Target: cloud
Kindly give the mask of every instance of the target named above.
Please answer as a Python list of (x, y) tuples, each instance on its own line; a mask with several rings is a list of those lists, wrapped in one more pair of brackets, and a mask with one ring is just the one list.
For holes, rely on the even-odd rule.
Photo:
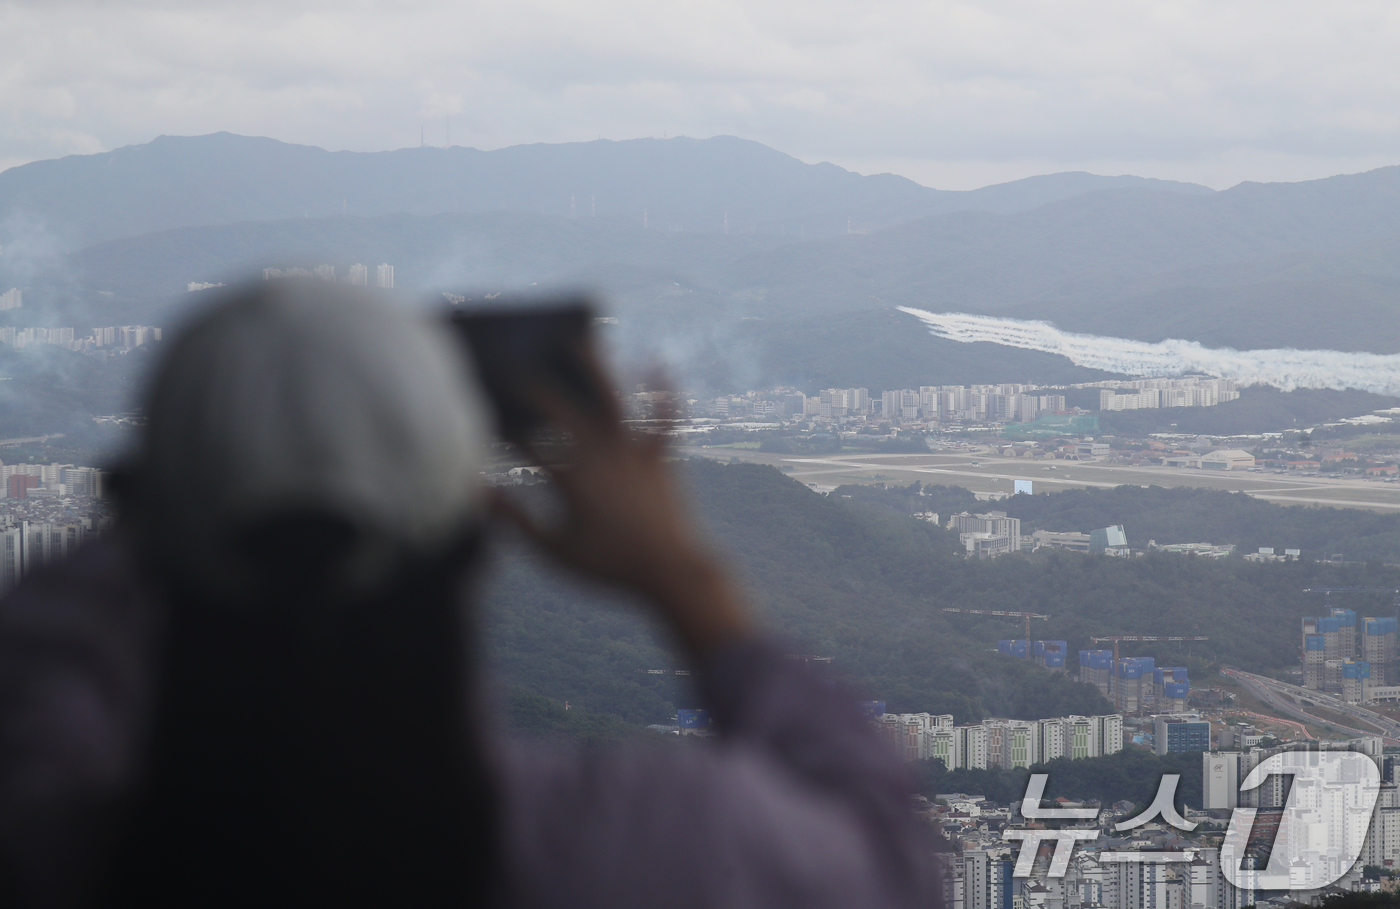
[(1288, 391), (1300, 388), (1359, 389), (1386, 395), (1400, 395), (1400, 356), (1324, 350), (1269, 349), (1241, 351), (1225, 348), (1207, 348), (1196, 342), (1170, 339), (1157, 343), (1065, 332), (1048, 323), (955, 313), (937, 313), (901, 306), (899, 310), (921, 319), (934, 336), (965, 343), (985, 342), (1061, 355), (1080, 366), (1134, 376), (1173, 376), (1195, 373), (1234, 379), (1244, 385), (1267, 384)]
[(1322, 5), (1294, 0), (1197, 2), (900, 0), (649, 2), (638, 0), (487, 2), (416, 0), (129, 2), (0, 0), (0, 32), (8, 38), (0, 69), (0, 161), (10, 162), (144, 142), (159, 134), (196, 134), (224, 129), (334, 148), (377, 150), (415, 144), (423, 127), (434, 144), (451, 141), (486, 148), (526, 142), (670, 134), (743, 134), (804, 158), (907, 173), (928, 184), (950, 186), (1053, 170), (1102, 168), (1227, 185), (1242, 179), (1299, 179), (1400, 160), (1400, 69), (1392, 54), (1400, 35), (1400, 7), (1378, 0)]

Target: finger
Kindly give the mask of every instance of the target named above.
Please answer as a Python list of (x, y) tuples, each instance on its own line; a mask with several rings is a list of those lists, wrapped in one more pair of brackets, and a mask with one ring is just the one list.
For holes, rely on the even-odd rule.
[(665, 426), (655, 428), (644, 434), (643, 443), (652, 459), (661, 459), (670, 446), (671, 440), (669, 435), (670, 429), (670, 423)]
[(583, 339), (579, 341), (578, 352), (581, 364), (588, 375), (600, 399), (599, 403), (603, 409), (600, 415), (606, 423), (622, 425), (623, 415), (616, 388), (616, 383), (604, 367), (601, 356), (590, 339)]
[(517, 527), (524, 535), (541, 548), (555, 554), (559, 548), (559, 542), (556, 534), (548, 530), (508, 495), (496, 488), (488, 491), (487, 508), (489, 513)]
[(602, 419), (595, 413), (589, 413), (571, 401), (568, 396), (555, 387), (541, 383), (534, 383), (526, 390), (526, 394), (534, 405), (543, 413), (546, 420), (562, 429), (577, 441), (586, 444), (613, 434), (622, 425), (615, 421), (611, 426), (607, 419)]
[(678, 396), (664, 369), (660, 367), (654, 367), (646, 373), (646, 383), (648, 388), (661, 393), (663, 397), (655, 404), (653, 414), (655, 419), (661, 423), (660, 429), (664, 432), (672, 431), (682, 416), (682, 410)]

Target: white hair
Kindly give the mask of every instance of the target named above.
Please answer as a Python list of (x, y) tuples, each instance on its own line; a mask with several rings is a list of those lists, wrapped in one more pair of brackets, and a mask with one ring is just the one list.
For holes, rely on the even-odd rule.
[(375, 586), (403, 555), (432, 556), (478, 516), (483, 496), (480, 476), (488, 430), (486, 413), (463, 350), (425, 316), (364, 291), (320, 283), (286, 281), (235, 292), (176, 335), (151, 388), (137, 486), (146, 541), (159, 563), (202, 588), (216, 584), (237, 594), (252, 584), (250, 567), (238, 550), (237, 534), (260, 521), (289, 513), (326, 514), (349, 524), (357, 543), (336, 581), (356, 590)]

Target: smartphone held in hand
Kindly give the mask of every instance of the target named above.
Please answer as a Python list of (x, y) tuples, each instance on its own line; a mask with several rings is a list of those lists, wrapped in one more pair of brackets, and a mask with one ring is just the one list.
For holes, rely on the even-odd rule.
[(470, 351), (479, 380), (491, 403), (500, 435), (508, 441), (522, 442), (547, 422), (546, 413), (538, 403), (543, 396), (558, 399), (589, 416), (608, 414), (608, 391), (597, 371), (593, 342), (594, 308), (587, 299), (579, 296), (544, 302), (499, 303), (487, 310), (454, 310), (449, 317), (453, 330)]

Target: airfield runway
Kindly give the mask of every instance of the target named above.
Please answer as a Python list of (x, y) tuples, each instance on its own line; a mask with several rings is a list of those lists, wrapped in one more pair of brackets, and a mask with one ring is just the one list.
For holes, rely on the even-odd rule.
[(1243, 493), (1279, 504), (1362, 508), (1386, 512), (1400, 509), (1400, 484), (1355, 477), (1305, 477), (1292, 473), (1234, 471), (1226, 472), (1158, 466), (1129, 466), (1093, 461), (1056, 461), (1052, 464), (1000, 456), (988, 448), (963, 451), (908, 454), (843, 454), (814, 457), (775, 454), (740, 445), (728, 446), (687, 446), (681, 453), (721, 459), (770, 464), (823, 492), (840, 485), (881, 482), (904, 485), (919, 481), (927, 484), (958, 485), (988, 498), (1012, 494), (1015, 480), (1031, 480), (1036, 493), (1083, 487), (1115, 487), (1123, 485), (1211, 488)]

